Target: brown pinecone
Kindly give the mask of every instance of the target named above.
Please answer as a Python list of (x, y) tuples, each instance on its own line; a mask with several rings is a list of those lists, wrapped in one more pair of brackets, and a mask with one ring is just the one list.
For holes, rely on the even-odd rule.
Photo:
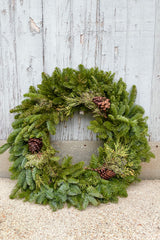
[(116, 174), (111, 170), (107, 169), (104, 167), (100, 169), (94, 169), (94, 171), (98, 172), (100, 174), (101, 178), (105, 179), (106, 180), (107, 180), (115, 176)]
[(106, 98), (106, 97), (94, 97), (92, 100), (98, 107), (101, 111), (107, 111), (105, 110), (110, 108), (110, 104), (109, 100), (111, 100)]
[(42, 144), (42, 139), (40, 138), (30, 138), (28, 142), (29, 148), (29, 150), (32, 154), (37, 152), (37, 153), (41, 150), (43, 143)]

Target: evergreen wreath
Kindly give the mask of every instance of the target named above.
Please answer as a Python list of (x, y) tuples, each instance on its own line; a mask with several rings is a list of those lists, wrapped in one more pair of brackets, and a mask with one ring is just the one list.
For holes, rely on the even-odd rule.
[[(78, 70), (70, 68), (66, 68), (61, 71), (59, 68), (55, 68), (52, 77), (42, 72), (42, 83), (36, 87), (30, 86), (29, 93), (24, 94), (25, 99), (21, 104), (11, 110), (11, 113), (16, 113), (14, 122), (12, 123), (13, 131), (9, 136), (6, 144), (0, 148), (0, 154), (9, 149), (10, 155), (9, 159), (12, 163), (10, 170), (12, 174), (10, 179), (17, 179), (17, 183), (11, 193), (10, 198), (23, 198), (28, 201), (43, 204), (49, 204), (54, 211), (63, 207), (66, 202), (69, 206), (73, 206), (81, 210), (86, 208), (90, 204), (97, 206), (99, 203), (118, 202), (118, 196), (127, 197), (127, 186), (138, 179), (141, 167), (141, 162), (147, 162), (154, 156), (150, 149), (146, 136), (148, 131), (147, 121), (147, 117), (144, 117), (144, 109), (140, 106), (135, 104), (136, 94), (136, 86), (132, 87), (130, 94), (126, 91), (126, 83), (121, 79), (117, 82), (114, 81), (114, 75), (110, 72), (105, 72), (96, 68), (86, 69), (83, 65), (79, 65)], [(98, 156), (92, 155), (89, 165), (85, 167), (83, 161), (73, 165), (71, 161), (72, 157), (68, 156), (61, 159), (57, 156), (56, 151), (51, 145), (50, 140), (50, 134), (54, 135), (56, 132), (56, 125), (72, 116), (77, 111), (91, 112), (94, 118), (90, 123), (89, 129), (96, 133), (103, 142), (103, 146), (98, 149), (99, 153)]]

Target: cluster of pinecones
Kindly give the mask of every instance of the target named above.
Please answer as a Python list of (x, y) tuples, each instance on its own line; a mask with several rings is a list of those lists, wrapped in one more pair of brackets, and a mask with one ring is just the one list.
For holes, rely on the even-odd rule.
[(29, 147), (29, 151), (33, 154), (35, 153), (39, 153), (43, 145), (42, 140), (41, 138), (30, 138), (28, 142)]
[(107, 169), (106, 168), (106, 167), (102, 167), (100, 170), (99, 168), (93, 169), (93, 170), (99, 173), (101, 177), (102, 178), (106, 180), (111, 179), (109, 178), (115, 177), (116, 174), (111, 170)]
[(111, 100), (106, 98), (107, 97), (97, 97), (99, 96), (95, 97), (91, 100), (98, 106), (98, 108), (102, 111), (107, 111), (105, 110), (110, 108), (110, 104), (109, 100)]

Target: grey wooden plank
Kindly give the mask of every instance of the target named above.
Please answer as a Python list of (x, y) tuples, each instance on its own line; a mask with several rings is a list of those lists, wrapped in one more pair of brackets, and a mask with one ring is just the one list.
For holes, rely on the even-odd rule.
[(101, 38), (101, 50), (102, 60), (101, 67), (102, 69), (111, 71), (116, 73), (115, 78), (116, 82), (120, 77), (124, 78), (125, 76), (126, 51), (127, 33), (127, 1), (125, 0), (118, 1), (114, 0), (115, 1), (100, 1), (100, 5), (101, 33), (102, 37)]
[(71, 66), (72, 57), (71, 56), (71, 49), (72, 41), (71, 34), (72, 28), (71, 24), (72, 20), (72, 1), (68, 0), (59, 0), (51, 1), (53, 0), (49, 0), (47, 1), (43, 1), (43, 12), (44, 40), (44, 68), (45, 72), (51, 74), (56, 66), (62, 68)]
[(17, 81), (17, 67), (16, 63), (17, 61), (15, 48), (16, 50), (16, 39), (14, 25), (15, 7), (14, 2), (2, 0), (1, 2), (0, 0), (0, 124), (0, 139), (6, 139), (8, 135), (11, 130), (11, 122), (13, 121), (13, 117), (9, 112), (10, 109), (14, 106), (18, 104), (19, 94), (19, 85)]
[(42, 32), (42, 6), (39, 0), (34, 1), (1, 1), (0, 5), (1, 9), (0, 22), (1, 33), (0, 31), (1, 55), (0, 69), (1, 79), (0, 98), (1, 116), (0, 139), (6, 139), (11, 130), (11, 124), (13, 120), (13, 115), (9, 114), (9, 110), (20, 103), (23, 98), (23, 94), (28, 91), (29, 85), (37, 85), (41, 80), (41, 73), (43, 70), (43, 55)]
[(30, 0), (26, 1), (16, 1), (15, 12), (15, 21), (16, 43), (16, 47), (17, 69), (17, 77), (19, 84), (20, 98), (23, 99), (23, 94), (27, 92), (30, 85), (36, 85), (41, 82), (41, 73), (43, 70), (43, 36), (42, 31), (43, 33), (42, 14), (42, 2), (38, 0)]
[(156, 0), (155, 23), (155, 33), (154, 52), (153, 71), (152, 86), (151, 91), (152, 89), (151, 100), (151, 113), (150, 136), (150, 140), (153, 141), (160, 141), (160, 1), (158, 0)]
[(155, 14), (155, 2), (150, 0), (142, 1), (144, 0), (139, 1), (135, 1), (129, 0), (127, 3), (127, 20), (126, 18), (127, 23), (126, 48), (125, 78), (124, 78), (128, 86), (129, 90), (134, 83), (137, 87), (138, 92), (137, 97), (137, 103), (141, 105), (145, 108), (146, 115), (149, 116), (150, 114), (151, 89), (151, 83), (153, 64), (153, 58), (154, 36)]
[(90, 0), (86, 1), (84, 0), (82, 1), (73, 1), (73, 24), (72, 22), (73, 28), (73, 42), (71, 52), (72, 50), (72, 66), (75, 67), (81, 63), (87, 67), (92, 67), (97, 66), (102, 67), (100, 66), (101, 62), (100, 43), (101, 34), (100, 36), (100, 2), (99, 0), (95, 1)]

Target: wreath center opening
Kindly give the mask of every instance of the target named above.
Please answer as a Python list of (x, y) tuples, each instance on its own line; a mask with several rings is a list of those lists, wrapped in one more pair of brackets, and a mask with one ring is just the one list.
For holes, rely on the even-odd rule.
[(73, 117), (68, 119), (68, 121), (60, 122), (56, 127), (56, 133), (57, 134), (53, 135), (50, 134), (51, 145), (58, 151), (57, 155), (58, 157), (59, 155), (62, 160), (67, 155), (72, 157), (72, 160), (73, 164), (83, 161), (85, 162), (85, 165), (88, 165), (91, 158), (92, 154), (98, 155), (98, 147), (103, 145), (103, 142), (98, 139), (97, 134), (87, 128), (90, 124), (90, 121), (93, 121), (94, 119), (91, 113), (85, 113), (84, 111), (80, 111), (74, 113)]

